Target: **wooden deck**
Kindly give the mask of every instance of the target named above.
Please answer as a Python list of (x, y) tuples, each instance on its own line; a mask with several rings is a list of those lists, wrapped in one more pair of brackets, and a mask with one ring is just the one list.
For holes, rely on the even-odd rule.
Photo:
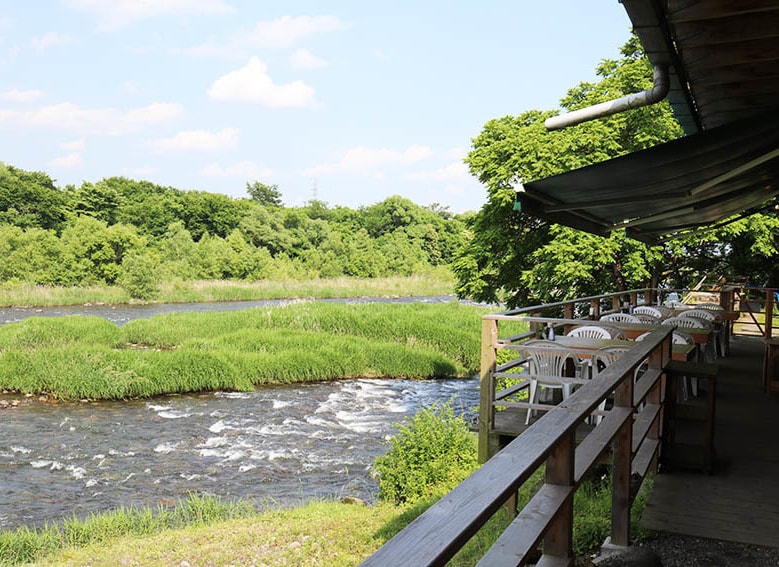
[(662, 471), (656, 475), (653, 491), (641, 521), (643, 527), (658, 531), (779, 548), (779, 394), (768, 399), (762, 387), (763, 340), (751, 337), (737, 337), (732, 340), (729, 357), (717, 360), (720, 365), (718, 384), (714, 442), (715, 452), (714, 468), (711, 475), (677, 470)]

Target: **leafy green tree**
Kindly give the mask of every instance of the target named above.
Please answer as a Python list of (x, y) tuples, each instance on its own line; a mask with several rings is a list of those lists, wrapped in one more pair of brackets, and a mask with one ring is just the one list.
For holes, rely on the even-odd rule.
[(241, 219), (242, 209), (241, 205), (226, 195), (197, 191), (188, 191), (181, 195), (181, 218), (195, 241), (199, 240), (206, 234), (223, 238), (230, 234), (234, 229), (238, 227)]
[(274, 256), (281, 253), (291, 253), (293, 249), (293, 238), (288, 229), (284, 226), (282, 216), (277, 210), (269, 209), (257, 203), (251, 202), (249, 207), (244, 211), (244, 215), (239, 223), (239, 228), (247, 241), (258, 248), (266, 248)]
[(266, 207), (282, 207), (283, 205), (281, 197), (281, 193), (278, 189), (277, 185), (267, 185), (258, 181), (255, 181), (251, 184), (247, 182), (246, 189), (251, 198)]
[(72, 285), (76, 283), (62, 267), (70, 263), (67, 253), (63, 248), (59, 239), (53, 231), (36, 228), (23, 229), (15, 226), (0, 226), (0, 256), (4, 259), (0, 266), (0, 281), (18, 280), (38, 284), (61, 285)]
[[(514, 209), (517, 182), (536, 180), (640, 150), (680, 136), (682, 132), (667, 102), (634, 110), (553, 132), (546, 132), (543, 121), (557, 112), (528, 111), (517, 117), (508, 116), (489, 121), (476, 139), (466, 160), (471, 171), (488, 189), (488, 201), (470, 221), (467, 244), (453, 266), (457, 279), (457, 293), (483, 301), (505, 301), (511, 306), (532, 302), (550, 301), (608, 289), (623, 289), (627, 285), (649, 282), (660, 269), (660, 252), (626, 238), (617, 230), (608, 238), (594, 237), (563, 227), (552, 228), (547, 222)], [(622, 48), (620, 60), (604, 60), (597, 68), (599, 83), (582, 83), (571, 89), (560, 104), (566, 112), (652, 87), (652, 69), (634, 35)]]
[(159, 237), (166, 232), (170, 224), (183, 219), (182, 204), (182, 191), (157, 185), (147, 181), (136, 181), (121, 177), (113, 177), (102, 180), (99, 184), (105, 185), (105, 190), (114, 189), (119, 195), (121, 205), (116, 213), (116, 222), (135, 225), (141, 234)]
[(52, 179), (44, 173), (38, 172), (28, 172), (0, 162), (0, 224), (7, 224), (24, 228), (38, 228), (58, 230), (65, 220), (66, 196), (56, 188)]
[(64, 229), (61, 238), (62, 244), (72, 255), (76, 263), (73, 269), (78, 276), (80, 283), (101, 282), (111, 284), (116, 282), (125, 255), (141, 250), (146, 247), (146, 240), (137, 234), (137, 229), (133, 226), (121, 224), (109, 226), (104, 222), (88, 216), (80, 216), (71, 225)]
[(81, 215), (91, 216), (105, 222), (110, 225), (116, 223), (122, 201), (122, 197), (115, 187), (102, 182), (96, 184), (85, 182), (77, 189), (73, 187), (69, 188), (70, 209), (76, 216)]

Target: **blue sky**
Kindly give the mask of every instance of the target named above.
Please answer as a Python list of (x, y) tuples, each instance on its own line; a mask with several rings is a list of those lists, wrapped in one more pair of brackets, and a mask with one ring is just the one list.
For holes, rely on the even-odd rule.
[(629, 20), (618, 0), (472, 1), (304, 1), (264, 2), (257, 0), (45, 0), (25, 2), (2, 0), (0, 12), (0, 161), (27, 170), (47, 172), (59, 187), (118, 175), (178, 188), (245, 196), (246, 182), (277, 184), (286, 206), (300, 206), (312, 198), (357, 209), (398, 193), (422, 205), (438, 203), (455, 212), (480, 209), (487, 193), (461, 162), (484, 124), (490, 119), (534, 109), (555, 109), (569, 87), (595, 78), (594, 69), (601, 59), (618, 57), (618, 48), (629, 38)]

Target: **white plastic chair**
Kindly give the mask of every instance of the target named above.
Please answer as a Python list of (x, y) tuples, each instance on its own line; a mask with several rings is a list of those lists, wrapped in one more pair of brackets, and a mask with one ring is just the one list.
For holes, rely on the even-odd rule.
[(691, 309), (684, 311), (682, 311), (676, 316), (681, 317), (697, 317), (703, 319), (707, 321), (712, 322), (716, 321), (718, 317), (716, 312), (706, 309)]
[(657, 308), (652, 306), (646, 305), (639, 305), (634, 308), (632, 314), (637, 315), (641, 315), (641, 314), (653, 316), (658, 319), (662, 319), (665, 315)]
[[(661, 322), (662, 325), (672, 325), (684, 329), (713, 329), (712, 323), (704, 319), (693, 316), (689, 317), (684, 317), (678, 316), (666, 319)], [(716, 356), (715, 351), (716, 351), (715, 342), (718, 336), (713, 333), (710, 335), (712, 340), (707, 341), (704, 355), (707, 362), (712, 362)]]
[[(534, 348), (527, 351), (529, 379), (529, 392), (528, 401), (532, 404), (537, 403), (538, 387), (562, 390), (562, 396), (565, 400), (571, 393), (571, 384), (548, 383), (543, 381), (543, 376), (560, 377), (564, 375), (568, 361), (572, 360), (574, 366), (579, 367), (578, 357), (567, 349), (552, 341), (529, 341), (526, 345), (532, 345)], [(526, 425), (529, 424), (533, 410), (529, 407), (526, 417)]]
[(636, 317), (630, 314), (626, 313), (612, 313), (601, 316), (599, 321), (610, 322), (640, 323), (640, 320)]
[(711, 303), (702, 303), (700, 304), (694, 304), (692, 308), (699, 309), (703, 309), (708, 310), (714, 312), (724, 311), (726, 309), (720, 305)]
[[(618, 360), (624, 353), (630, 350), (630, 347), (622, 346), (613, 346), (609, 347), (605, 347), (596, 351), (592, 358), (592, 365), (593, 379), (596, 379), (599, 374), (607, 367)], [(644, 370), (644, 364), (635, 369), (634, 380), (638, 380), (641, 374)], [(602, 420), (602, 415), (595, 415), (593, 421), (596, 425)], [(606, 404), (606, 399), (599, 405), (598, 410), (601, 412), (605, 410)]]
[(647, 313), (638, 313), (637, 315), (634, 311), (634, 315), (641, 323), (648, 324), (660, 324), (661, 318), (655, 316)]
[(600, 339), (605, 339), (607, 340), (612, 339), (612, 333), (607, 329), (593, 325), (584, 325), (571, 329), (567, 334), (568, 337), (576, 337)]

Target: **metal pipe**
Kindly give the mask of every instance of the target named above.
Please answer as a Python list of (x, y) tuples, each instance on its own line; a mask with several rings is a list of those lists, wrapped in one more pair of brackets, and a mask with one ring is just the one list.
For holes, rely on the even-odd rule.
[(653, 80), (654, 84), (652, 88), (641, 92), (632, 94), (616, 99), (547, 119), (544, 124), (547, 130), (553, 131), (584, 122), (608, 116), (631, 109), (652, 105), (663, 100), (668, 93), (670, 85), (668, 70), (666, 66), (654, 65)]

